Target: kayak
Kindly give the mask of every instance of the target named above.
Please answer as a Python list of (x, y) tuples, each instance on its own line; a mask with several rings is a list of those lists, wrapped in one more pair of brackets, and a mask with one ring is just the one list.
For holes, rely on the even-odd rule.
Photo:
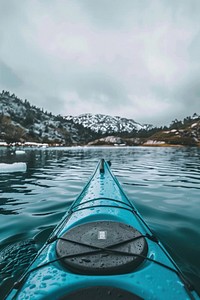
[(54, 230), (49, 238), (27, 270), (14, 286), (5, 299), (29, 299), (34, 300), (43, 299), (76, 300), (81, 299), (108, 300), (175, 299), (200, 299), (191, 285), (185, 278), (162, 244), (151, 230), (133, 204), (125, 194), (117, 179), (113, 174), (110, 168), (110, 163), (102, 159), (98, 164), (92, 176), (80, 194), (68, 210), (58, 226)]

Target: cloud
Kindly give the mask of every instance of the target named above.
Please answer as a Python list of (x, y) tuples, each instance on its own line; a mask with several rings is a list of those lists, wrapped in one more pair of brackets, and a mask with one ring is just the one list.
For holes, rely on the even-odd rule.
[(199, 16), (200, 2), (196, 0), (187, 1), (157, 0), (153, 1), (143, 0), (125, 0), (95, 1), (91, 0), (57, 1), (49, 0), (41, 1), (37, 0), (33, 1), (2, 0), (0, 4), (0, 26), (4, 29), (0, 33), (0, 56), (1, 60), (0, 71), (0, 89), (8, 89), (19, 97), (26, 98), (32, 103), (57, 114), (80, 114), (85, 112), (104, 113), (132, 118), (143, 123), (151, 123), (155, 125), (164, 125), (175, 118), (181, 118), (199, 111), (199, 100), (200, 59), (199, 55), (200, 47), (200, 29)]
[(148, 6), (148, 0), (142, 1), (138, 1), (126, 0), (125, 3), (119, 0), (114, 0), (108, 1), (104, 0), (100, 1), (83, 0), (74, 0), (83, 10), (87, 16), (89, 22), (90, 22), (102, 30), (118, 30), (121, 28), (126, 27), (127, 23), (132, 19), (132, 21), (134, 17), (141, 9), (140, 14), (146, 4)]
[(13, 88), (13, 89), (21, 86), (23, 83), (11, 68), (2, 62), (0, 60), (0, 68), (1, 72), (0, 73), (0, 81), (5, 88)]

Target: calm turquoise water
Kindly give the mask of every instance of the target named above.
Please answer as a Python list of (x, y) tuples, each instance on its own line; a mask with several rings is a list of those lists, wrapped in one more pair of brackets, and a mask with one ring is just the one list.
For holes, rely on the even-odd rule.
[[(27, 172), (3, 174), (0, 169), (0, 222), (1, 226), (0, 235), (0, 250), (6, 246), (16, 242), (34, 238), (39, 247), (44, 243), (56, 224), (59, 222), (66, 210), (79, 193), (93, 172), (99, 159), (104, 158), (112, 161), (112, 169), (120, 182), (125, 192), (134, 203), (148, 224), (156, 233), (185, 274), (190, 278), (198, 290), (200, 285), (200, 148), (164, 148), (131, 147), (127, 148), (73, 148), (25, 149), (25, 154), (17, 155), (11, 150), (0, 148), (0, 163), (27, 162)], [(5, 281), (8, 287), (10, 282), (5, 277), (3, 288), (5, 290)]]

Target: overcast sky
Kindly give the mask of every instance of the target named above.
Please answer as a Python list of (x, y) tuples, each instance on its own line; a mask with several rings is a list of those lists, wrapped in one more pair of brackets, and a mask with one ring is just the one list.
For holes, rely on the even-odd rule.
[(181, 119), (194, 113), (200, 114), (200, 0), (48, 0), (0, 0), (0, 90), (8, 90), (23, 99), (27, 99), (31, 103), (54, 113), (64, 115), (77, 115), (88, 112), (115, 115), (131, 118), (140, 123), (149, 123), (155, 125), (167, 125), (176, 118)]

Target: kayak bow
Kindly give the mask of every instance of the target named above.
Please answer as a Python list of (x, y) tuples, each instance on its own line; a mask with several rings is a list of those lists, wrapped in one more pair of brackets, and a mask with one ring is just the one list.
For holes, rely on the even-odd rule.
[(69, 209), (59, 225), (55, 229), (46, 243), (40, 251), (27, 271), (15, 285), (6, 299), (57, 299), (62, 300), (66, 299), (73, 300), (100, 299), (107, 300), (122, 299), (126, 300), (153, 299), (200, 299), (186, 280), (159, 240), (157, 239), (136, 209), (126, 196), (116, 178), (112, 173), (108, 162), (101, 160), (91, 178), (81, 193)]

